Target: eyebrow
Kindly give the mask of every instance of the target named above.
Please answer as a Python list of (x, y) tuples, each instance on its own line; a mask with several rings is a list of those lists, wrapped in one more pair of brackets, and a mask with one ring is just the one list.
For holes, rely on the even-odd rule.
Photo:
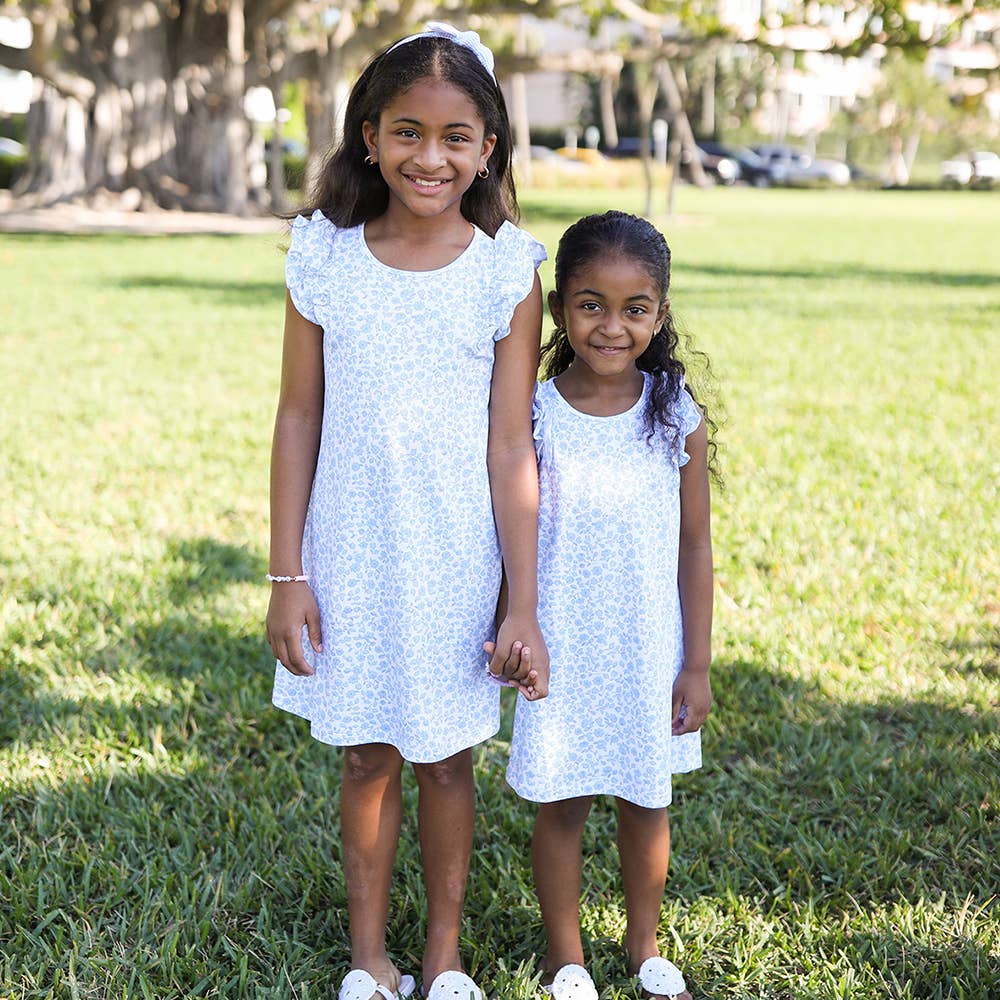
[[(474, 129), (474, 125), (464, 122), (447, 123), (443, 128), (448, 129), (459, 128)], [(417, 125), (423, 125), (424, 123), (418, 119), (401, 117), (394, 120), (393, 124), (407, 123)]]
[[(583, 295), (595, 297), (604, 298), (604, 294), (596, 290), (586, 289), (581, 289), (574, 293), (575, 297)], [(640, 293), (629, 297), (627, 301), (631, 301), (640, 300), (648, 302), (655, 302), (653, 298), (643, 293)]]

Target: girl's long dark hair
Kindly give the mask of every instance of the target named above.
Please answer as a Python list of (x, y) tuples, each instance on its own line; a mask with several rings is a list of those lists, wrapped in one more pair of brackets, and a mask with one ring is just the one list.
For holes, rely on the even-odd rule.
[(460, 89), (476, 107), (484, 123), (486, 135), (496, 134), (496, 142), (489, 160), (489, 177), (477, 178), (461, 199), (462, 215), (492, 237), (505, 220), (518, 221), (519, 215), (511, 165), (512, 135), (502, 91), (472, 51), (448, 38), (430, 35), (382, 51), (366, 67), (352, 89), (346, 109), (342, 141), (329, 153), (309, 202), (298, 211), (309, 216), (317, 209), (339, 227), (352, 227), (380, 216), (387, 209), (389, 192), (378, 167), (364, 164), (368, 152), (361, 131), (365, 120), (377, 125), (384, 106), (421, 79), (441, 79)]
[[(717, 463), (716, 424), (704, 401), (713, 378), (708, 356), (690, 346), (690, 338), (685, 334), (684, 356), (688, 359), (687, 365), (678, 355), (680, 339), (672, 313), (668, 307), (663, 323), (655, 332), (646, 350), (636, 361), (637, 367), (652, 377), (643, 418), (647, 441), (651, 443), (660, 435), (675, 447), (679, 442), (680, 428), (673, 415), (679, 392), (686, 390), (701, 408), (709, 434), (708, 466), (716, 481), (722, 483)], [(585, 216), (566, 230), (559, 243), (555, 260), (555, 293), (562, 300), (567, 280), (579, 269), (609, 256), (620, 256), (638, 262), (656, 283), (662, 301), (668, 299), (671, 271), (671, 251), (663, 235), (646, 219), (620, 211)], [(541, 372), (543, 379), (553, 378), (567, 369), (575, 358), (565, 327), (558, 327), (541, 350)], [(691, 386), (691, 361), (697, 362), (699, 386)]]

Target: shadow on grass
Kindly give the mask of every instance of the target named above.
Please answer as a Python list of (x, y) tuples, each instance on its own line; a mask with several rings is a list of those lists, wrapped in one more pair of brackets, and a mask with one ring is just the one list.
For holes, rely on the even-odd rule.
[[(828, 697), (819, 688), (747, 661), (714, 666), (718, 701), (704, 735), (706, 767), (700, 772), (676, 778), (672, 811), (675, 855), (666, 903), (680, 913), (704, 901), (726, 914), (738, 900), (760, 920), (798, 926), (807, 911), (829, 928), (831, 954), (845, 951), (843, 928), (859, 915), (902, 902), (942, 901), (957, 910), (966, 898), (985, 900), (1000, 878), (994, 842), (1000, 802), (1000, 781), (994, 747), (997, 717), (942, 702), (896, 699), (861, 705)], [(511, 863), (510, 856), (528, 858), (533, 807), (518, 802), (501, 778), (514, 701), (506, 701), (501, 736), (486, 748), (479, 794), (496, 848), (479, 848), (496, 873), (490, 881), (505, 888), (495, 907), (504, 909), (511, 886), (531, 901), (530, 876)], [(612, 804), (600, 799), (585, 833), (584, 924), (598, 924), (611, 907), (612, 923), (623, 919)], [(956, 975), (968, 986), (975, 961), (987, 962), (989, 950), (970, 943), (953, 956), (948, 948), (914, 947), (920, 935), (898, 932), (898, 956), (913, 955), (915, 973), (922, 976)], [(492, 946), (517, 962), (544, 947), (535, 915), (505, 910)], [(617, 941), (592, 939), (591, 947), (621, 976), (622, 969)], [(849, 964), (861, 964), (876, 945), (858, 934), (846, 944)], [(905, 961), (884, 968), (886, 978), (905, 969)], [(733, 951), (746, 946), (735, 926)]]
[(191, 302), (211, 302), (216, 304), (233, 305), (249, 308), (280, 302), (284, 297), (284, 286), (281, 281), (268, 282), (231, 280), (225, 281), (191, 278), (179, 275), (138, 275), (125, 278), (115, 283), (119, 287), (127, 290), (144, 289), (161, 289), (182, 294)]
[(263, 580), (267, 562), (263, 555), (251, 551), (248, 547), (222, 543), (210, 538), (173, 540), (167, 547), (166, 561), (175, 567), (166, 580), (166, 592), (172, 605), (181, 605), (208, 592), (215, 592), (233, 583)]
[[(980, 675), (985, 678), (996, 680), (1000, 677), (1000, 628), (987, 628), (982, 636), (966, 639), (954, 639), (943, 644), (947, 667), (967, 675)], [(1000, 704), (1000, 691), (996, 697)]]
[(924, 287), (995, 287), (1000, 280), (1000, 273), (976, 272), (940, 272), (912, 271), (853, 265), (835, 264), (805, 268), (791, 268), (777, 267), (771, 268), (751, 267), (734, 264), (694, 264), (687, 263), (676, 265), (677, 274), (699, 274), (715, 278), (759, 280), (787, 279), (796, 281), (809, 280), (827, 282), (833, 279), (852, 281), (862, 280), (892, 284), (912, 284)]
[[(260, 560), (251, 550), (204, 539), (173, 542), (167, 571), (124, 631), (132, 637), (83, 657), (91, 673), (106, 659), (123, 680), (113, 696), (62, 697), (39, 690), (26, 666), (3, 672), (4, 719), (26, 721), (32, 735), (5, 721), (0, 736), (54, 757), (75, 746), (74, 760), (4, 792), (2, 818), (20, 833), (5, 846), (6, 896), (15, 902), (0, 926), (18, 953), (80, 964), (87, 949), (87, 975), (127, 986), (116, 949), (124, 934), (130, 942), (130, 969), (143, 971), (156, 997), (186, 996), (207, 975), (222, 984), (241, 960), (249, 973), (276, 984), (274, 996), (292, 995), (274, 971), (286, 969), (288, 982), (323, 989), (346, 969), (348, 935), (339, 846), (337, 754), (309, 739), (306, 724), (268, 706), (273, 661), (256, 626), (242, 629), (213, 616), (211, 597), (257, 576)], [(956, 912), (967, 898), (981, 901), (1000, 878), (994, 843), (999, 801), (995, 716), (941, 700), (886, 699), (858, 704), (753, 661), (716, 664), (717, 704), (704, 733), (706, 768), (675, 781), (674, 868), (665, 904), (674, 915), (708, 905), (722, 925), (705, 954), (693, 952), (691, 974), (708, 995), (731, 975), (747, 908), (793, 935), (807, 911), (819, 926), (812, 944), (856, 970), (874, 969), (879, 981), (974, 982), (972, 969), (987, 969), (992, 955), (974, 939), (929, 946), (926, 931), (894, 927), (883, 911), (902, 902), (936, 901)], [(477, 749), (476, 841), (462, 946), (470, 970), (488, 983), (516, 968), (530, 969), (544, 947), (529, 862), (533, 808), (519, 801), (502, 779), (515, 700), (506, 693), (500, 736)], [(601, 800), (586, 829), (583, 918), (593, 970), (610, 981), (625, 981), (618, 941), (622, 911), (612, 805)], [(405, 969), (419, 970), (425, 910), (411, 777), (407, 776), (404, 832), (393, 885), (389, 945)], [(769, 996), (790, 996), (777, 979)], [(147, 673), (158, 683), (152, 693), (142, 686)]]

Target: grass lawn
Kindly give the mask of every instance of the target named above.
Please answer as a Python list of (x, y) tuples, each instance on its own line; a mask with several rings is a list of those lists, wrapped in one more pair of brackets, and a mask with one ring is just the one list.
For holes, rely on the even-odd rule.
[[(844, 1000), (1000, 997), (1000, 347), (1000, 196), (974, 193), (684, 190), (666, 233), (675, 253), (672, 303), (683, 325), (711, 356), (727, 418), (719, 439), (727, 489), (715, 496), (717, 596), (713, 713), (705, 729), (705, 769), (675, 783), (673, 871), (663, 906), (663, 951), (685, 969), (697, 997)], [(278, 238), (0, 236), (3, 422), (0, 504), (0, 998), (328, 998), (345, 969), (347, 935), (338, 841), (336, 752), (310, 742), (303, 723), (268, 707), (272, 661), (264, 642), (267, 462), (279, 367), (283, 261)], [(532, 997), (542, 934), (527, 861), (532, 815), (503, 783), (511, 705), (501, 735), (477, 751), (480, 808), (463, 949), (470, 969), (497, 999)], [(590, 966), (606, 1000), (633, 998), (618, 943), (624, 928), (611, 809), (601, 804), (587, 829), (584, 916)], [(406, 824), (393, 897), (391, 946), (403, 969), (418, 970), (424, 910), (414, 822)], [(571, 191), (524, 197), (526, 224), (554, 250), (561, 229), (586, 211), (639, 206), (629, 193)]]

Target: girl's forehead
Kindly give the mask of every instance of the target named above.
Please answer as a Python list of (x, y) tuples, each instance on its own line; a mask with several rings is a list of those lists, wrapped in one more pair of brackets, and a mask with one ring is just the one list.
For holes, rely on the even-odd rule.
[(585, 285), (594, 288), (601, 286), (619, 291), (625, 286), (641, 287), (655, 290), (657, 296), (662, 292), (649, 264), (644, 261), (616, 250), (610, 250), (604, 254), (578, 264), (568, 263), (566, 283), (567, 287)]
[(401, 109), (412, 113), (415, 109), (419, 111), (418, 119), (441, 117), (453, 121), (462, 121), (482, 125), (483, 119), (476, 105), (469, 95), (458, 85), (440, 77), (423, 77), (395, 95), (382, 109), (383, 121), (388, 113), (393, 115)]

